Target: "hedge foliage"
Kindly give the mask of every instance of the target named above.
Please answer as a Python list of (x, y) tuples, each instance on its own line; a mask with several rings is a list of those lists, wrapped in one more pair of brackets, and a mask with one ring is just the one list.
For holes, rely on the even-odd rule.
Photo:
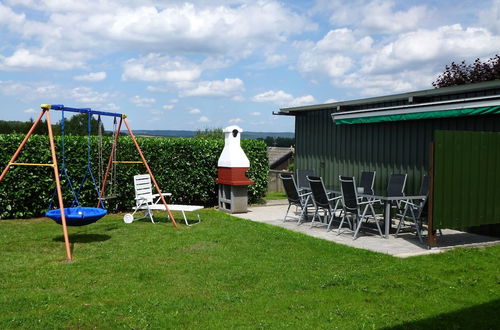
[[(217, 186), (215, 182), (217, 175), (217, 160), (224, 146), (224, 140), (209, 138), (145, 138), (137, 137), (138, 143), (162, 191), (173, 193), (172, 203), (212, 206), (217, 204)], [(51, 167), (16, 166), (11, 168), (0, 185), (0, 218), (25, 218), (41, 216), (46, 210), (52, 198), (55, 184)], [(252, 165), (247, 175), (257, 183), (249, 187), (249, 202), (254, 203), (263, 197), (267, 188), (268, 163), (265, 143), (257, 140), (242, 140), (242, 146)], [(107, 209), (113, 212), (130, 210), (134, 205), (133, 175), (142, 174), (147, 172), (142, 164), (117, 164), (114, 190), (117, 197), (108, 201)], [(85, 173), (87, 161), (87, 136), (65, 136), (65, 157), (66, 167), (73, 184), (77, 190)], [(16, 162), (37, 163), (51, 163), (48, 137), (44, 135), (32, 135)], [(0, 135), (0, 171), (5, 167), (23, 139), (24, 135), (14, 134)], [(123, 136), (119, 138), (117, 160), (140, 160), (132, 140)], [(87, 179), (79, 197), (81, 206), (95, 206), (97, 202), (97, 194), (91, 180)], [(91, 169), (98, 182), (98, 137), (91, 137)], [(110, 153), (112, 141), (112, 137), (103, 137), (103, 159), (105, 167)], [(73, 198), (67, 181), (62, 177), (63, 194), (66, 208), (70, 205)], [(56, 137), (56, 150), (59, 166), (61, 166), (60, 137)], [(110, 188), (105, 194), (110, 194)]]

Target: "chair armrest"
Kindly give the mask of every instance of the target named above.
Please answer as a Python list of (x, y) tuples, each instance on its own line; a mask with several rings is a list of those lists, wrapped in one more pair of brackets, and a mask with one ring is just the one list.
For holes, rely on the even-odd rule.
[[(162, 193), (163, 196), (172, 196), (172, 194), (170, 193)], [(158, 194), (153, 194), (152, 197), (155, 198), (161, 196)]]
[(336, 196), (338, 197), (328, 198), (329, 203), (331, 201), (337, 200), (342, 198), (342, 196)]
[(312, 192), (306, 192), (308, 193), (300, 194), (299, 192), (299, 197), (303, 197), (308, 196), (312, 194)]

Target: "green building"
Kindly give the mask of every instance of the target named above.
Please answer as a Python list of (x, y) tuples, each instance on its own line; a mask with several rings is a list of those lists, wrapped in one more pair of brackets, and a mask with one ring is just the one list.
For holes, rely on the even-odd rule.
[(431, 142), (434, 141), (435, 132), (439, 130), (500, 132), (500, 80), (486, 82), (399, 94), (300, 107), (282, 108), (275, 115), (295, 116), (296, 154), (296, 169), (305, 169), (312, 170), (323, 178), (326, 186), (334, 189), (339, 187), (338, 176), (343, 175), (359, 177), (362, 171), (376, 171), (375, 193), (385, 193), (389, 175), (393, 173), (408, 173), (406, 193), (412, 194), (418, 191), (422, 175), (428, 172), (430, 164), (429, 159)]

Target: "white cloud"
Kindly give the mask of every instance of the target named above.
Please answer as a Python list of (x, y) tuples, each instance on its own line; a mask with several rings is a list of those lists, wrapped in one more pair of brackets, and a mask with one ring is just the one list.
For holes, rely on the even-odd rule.
[(194, 108), (188, 111), (190, 112), (188, 113), (193, 114), (200, 114), (201, 112), (201, 110), (197, 108)]
[(166, 104), (165, 106), (164, 104), (162, 108), (166, 110), (172, 110), (174, 107), (174, 105)]
[(35, 113), (35, 109), (31, 108), (24, 110), (25, 113)]
[(274, 54), (268, 54), (265, 59), (265, 64), (269, 66), (276, 66), (281, 65), (286, 63), (288, 59), (286, 54), (278, 54), (272, 53)]
[(157, 101), (153, 98), (144, 98), (137, 95), (136, 95), (130, 99), (130, 101), (139, 107), (148, 107), (155, 103)]
[(457, 24), (450, 26), (444, 26), (434, 30), (421, 29), (416, 31), (403, 34), (394, 41), (382, 47), (372, 54), (366, 57), (363, 61), (362, 73), (386, 73), (395, 72), (405, 69), (421, 69), (422, 64), (429, 67), (436, 69), (435, 65), (441, 68), (445, 62), (447, 64), (453, 60), (458, 61), (465, 59), (473, 59), (484, 54), (493, 54), (498, 51), (500, 43), (500, 36), (496, 35), (492, 35), (489, 31), (483, 28), (463, 28)]
[(41, 48), (51, 48), (58, 51), (70, 50), (78, 50), (90, 53), (89, 48), (101, 53), (110, 53), (121, 50), (142, 50), (146, 52), (159, 52), (173, 54), (194, 54), (227, 55), (238, 58), (245, 57), (257, 50), (273, 47), (286, 41), (292, 35), (318, 27), (307, 18), (279, 2), (274, 0), (245, 2), (236, 1), (211, 3), (207, 2), (192, 3), (182, 2), (136, 1), (90, 0), (86, 1), (10, 1), (14, 4), (26, 7), (36, 14), (37, 19), (29, 20), (4, 5), (0, 10), (0, 18), (6, 18), (4, 22), (17, 25), (15, 31), (26, 38), (33, 38), (39, 42)]
[(495, 0), (497, 1), (492, 1), (492, 5), (491, 8), (484, 9), (479, 12), (479, 20), (481, 24), (497, 35), (500, 34), (500, 0)]
[(267, 102), (274, 103), (280, 106), (299, 106), (308, 104), (312, 104), (315, 102), (315, 98), (311, 95), (307, 95), (295, 98), (294, 96), (285, 92), (281, 90), (277, 91), (272, 90), (253, 96), (253, 101), (258, 102)]
[(4, 70), (8, 71), (13, 70), (41, 69), (66, 70), (84, 67), (83, 62), (77, 60), (58, 58), (54, 56), (31, 50), (24, 48), (20, 48), (13, 53), (12, 55), (7, 57), (0, 55), (0, 70)]
[(181, 90), (178, 96), (185, 97), (194, 96), (217, 97), (227, 97), (234, 96), (238, 94), (244, 90), (244, 84), (242, 80), (238, 78), (225, 78), (224, 80), (208, 81), (202, 81), (194, 83), (181, 83), (177, 85)]
[(179, 57), (171, 58), (173, 57), (165, 56), (155, 53), (149, 53), (151, 54), (137, 58), (130, 59), (123, 64), (124, 71), (122, 75), (122, 80), (134, 80), (160, 82), (177, 82), (192, 81), (198, 79), (201, 74), (201, 68), (193, 63), (183, 58)]
[(94, 72), (86, 74), (76, 76), (75, 75), (74, 80), (80, 81), (93, 82), (101, 81), (105, 79), (106, 79), (106, 72)]
[(297, 64), (297, 68), (300, 72), (311, 75), (320, 76), (338, 77), (343, 75), (350, 71), (353, 67), (357, 54), (368, 53), (372, 50), (374, 40), (368, 36), (357, 38), (352, 30), (345, 28), (330, 31), (320, 40), (316, 44), (304, 47), (302, 52), (299, 56)]
[(240, 118), (232, 118), (234, 119), (230, 119), (229, 118), (228, 123), (232, 124), (241, 123), (243, 120)]
[(93, 90), (93, 89), (86, 87), (79, 87), (71, 89), (70, 96), (73, 99), (83, 104), (96, 105), (106, 102), (110, 99), (111, 95), (110, 93), (101, 93)]
[(333, 103), (339, 102), (335, 99), (332, 98), (328, 99), (324, 102), (324, 104)]
[(99, 107), (99, 110), (108, 111), (116, 111), (120, 109), (120, 106), (119, 106), (114, 103), (108, 103)]
[(429, 11), (426, 6), (412, 6), (402, 9), (395, 9), (396, 5), (403, 8), (405, 4), (393, 1), (383, 0), (352, 0), (347, 2), (343, 0), (329, 0), (327, 1), (318, 1), (314, 11), (331, 12), (330, 23), (335, 26), (350, 25), (364, 32), (368, 32), (374, 34), (384, 34), (397, 33), (411, 30), (416, 28), (427, 22), (432, 15)]
[(210, 122), (209, 118), (205, 116), (201, 116), (198, 120), (198, 122), (203, 123), (205, 123)]
[(342, 75), (349, 71), (353, 65), (353, 61), (350, 57), (341, 55), (333, 55), (317, 53), (313, 52), (305, 52), (300, 55), (298, 63), (298, 70), (303, 73), (314, 75), (326, 75), (332, 77), (337, 77)]
[(5, 25), (13, 28), (18, 25), (24, 23), (26, 16), (23, 12), (23, 14), (19, 14), (15, 13), (12, 9), (0, 3), (0, 26)]
[(262, 114), (259, 112), (251, 112), (250, 115), (253, 116), (259, 116)]
[(405, 11), (402, 10), (398, 11), (393, 10), (395, 3), (392, 1), (375, 0), (362, 7), (363, 15), (361, 26), (368, 31), (382, 33), (395, 33), (412, 30), (422, 25), (422, 24), (429, 15), (426, 6), (414, 6)]

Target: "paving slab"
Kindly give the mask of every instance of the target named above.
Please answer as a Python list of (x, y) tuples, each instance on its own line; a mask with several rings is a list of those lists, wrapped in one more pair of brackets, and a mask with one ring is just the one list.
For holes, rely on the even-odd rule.
[(289, 203), (285, 200), (268, 201), (267, 205), (250, 206), (247, 213), (231, 214), (236, 217), (269, 224), (284, 228), (318, 238), (345, 245), (357, 248), (365, 249), (402, 258), (420, 255), (436, 253), (440, 253), (456, 247), (473, 247), (486, 246), (500, 244), (500, 239), (486, 236), (462, 232), (454, 230), (443, 230), (443, 235), (438, 237), (438, 247), (429, 249), (425, 245), (420, 243), (418, 239), (414, 233), (404, 233), (397, 236), (391, 235), (386, 239), (381, 237), (374, 232), (372, 233), (367, 232), (363, 233), (355, 240), (352, 239), (352, 232), (347, 227), (338, 235), (336, 229), (328, 232), (325, 226), (316, 225), (312, 227), (310, 222), (306, 222), (299, 225), (297, 223), (298, 216), (293, 205), (290, 214), (292, 216), (287, 218), (287, 222), (282, 221)]

